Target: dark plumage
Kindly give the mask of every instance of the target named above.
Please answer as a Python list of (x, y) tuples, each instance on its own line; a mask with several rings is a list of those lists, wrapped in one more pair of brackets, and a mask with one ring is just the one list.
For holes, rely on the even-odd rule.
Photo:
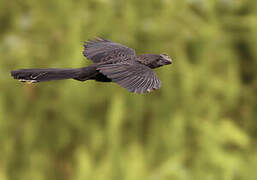
[(83, 55), (94, 62), (90, 66), (79, 68), (55, 69), (57, 68), (41, 69), (23, 69), (11, 71), (12, 78), (25, 82), (29, 82), (33, 83), (52, 80), (73, 79), (81, 81), (94, 80), (104, 82), (114, 82), (132, 92), (139, 93), (143, 93), (161, 88), (161, 82), (152, 70), (161, 66), (171, 64), (172, 62), (168, 55), (164, 54), (156, 55), (158, 54), (148, 54), (136, 55), (136, 51), (132, 49), (120, 44), (101, 38), (95, 38), (97, 39), (85, 41)]

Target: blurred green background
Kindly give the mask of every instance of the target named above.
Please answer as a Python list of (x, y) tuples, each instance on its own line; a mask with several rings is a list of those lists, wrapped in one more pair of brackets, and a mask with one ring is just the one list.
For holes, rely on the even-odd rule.
[[(79, 180), (257, 180), (257, 4), (256, 0), (138, 0), (123, 1), (113, 0), (46, 0), (42, 1), (28, 0), (0, 0), (0, 180), (70, 180), (74, 179)], [(83, 83), (73, 80), (59, 81), (28, 85), (11, 79), (10, 70), (21, 68), (82, 67), (91, 63), (82, 56), (83, 41), (96, 36), (100, 36), (126, 45), (135, 49), (139, 53), (168, 53), (172, 58), (174, 64), (155, 70), (162, 82), (162, 89), (143, 95), (133, 94), (113, 83), (101, 83), (89, 81)]]

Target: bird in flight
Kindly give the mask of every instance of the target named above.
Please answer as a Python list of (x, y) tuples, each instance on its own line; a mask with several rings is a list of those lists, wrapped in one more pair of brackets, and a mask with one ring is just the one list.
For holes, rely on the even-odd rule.
[(85, 41), (83, 54), (88, 59), (93, 60), (92, 64), (86, 67), (78, 68), (64, 68), (28, 69), (11, 70), (12, 77), (22, 82), (36, 83), (45, 81), (69, 79), (73, 79), (81, 81), (92, 80), (103, 82), (113, 82), (127, 89), (128, 91), (136, 93), (146, 93), (161, 87), (161, 82), (152, 69), (173, 63), (171, 59), (167, 54), (144, 54), (136, 55), (135, 50), (127, 47), (118, 43), (116, 43), (106, 39), (97, 37), (93, 40)]

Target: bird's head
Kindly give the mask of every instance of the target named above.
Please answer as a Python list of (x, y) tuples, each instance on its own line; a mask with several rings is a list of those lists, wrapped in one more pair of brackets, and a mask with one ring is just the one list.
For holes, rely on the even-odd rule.
[(159, 58), (157, 60), (158, 64), (160, 64), (160, 66), (172, 64), (172, 59), (166, 54), (160, 54)]
[(153, 69), (156, 68), (166, 65), (172, 64), (172, 59), (166, 54), (158, 54), (160, 55), (154, 54), (141, 54), (143, 55), (139, 55), (138, 57), (141, 63), (142, 63)]

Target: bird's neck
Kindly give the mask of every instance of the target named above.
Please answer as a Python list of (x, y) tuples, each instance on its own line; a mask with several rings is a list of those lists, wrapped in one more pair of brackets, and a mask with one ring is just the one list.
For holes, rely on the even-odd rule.
[(152, 68), (151, 65), (153, 62), (159, 58), (159, 55), (155, 54), (139, 54), (141, 55), (137, 55), (137, 58), (139, 62), (145, 65), (150, 67), (151, 68)]

